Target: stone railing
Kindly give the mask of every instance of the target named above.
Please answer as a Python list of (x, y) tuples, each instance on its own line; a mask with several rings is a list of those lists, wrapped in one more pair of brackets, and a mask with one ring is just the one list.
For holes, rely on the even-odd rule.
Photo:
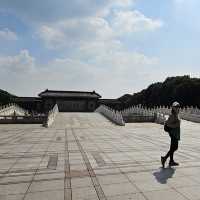
[(100, 113), (116, 124), (122, 126), (126, 125), (125, 124), (125, 123), (122, 116), (120, 112), (113, 110), (110, 108), (104, 105), (102, 105), (100, 106), (94, 111)]
[(133, 107), (131, 107), (122, 111), (121, 112), (121, 113), (123, 117), (125, 116), (129, 116), (133, 114), (145, 116), (146, 115), (152, 116), (157, 112), (154, 110), (152, 110), (144, 108), (137, 106)]
[(59, 112), (57, 104), (55, 104), (52, 110), (49, 111), (47, 116), (47, 120), (44, 122), (43, 126), (48, 127), (51, 125), (52, 125), (53, 122), (58, 112)]
[(181, 111), (180, 116), (181, 118), (185, 120), (195, 122), (200, 123), (200, 114), (192, 114), (188, 113), (190, 114), (186, 113), (182, 113)]
[(44, 121), (46, 121), (46, 116), (44, 115), (38, 115), (34, 116), (28, 115), (30, 116), (0, 116), (0, 124), (43, 124)]
[[(171, 112), (171, 108), (169, 107), (165, 107), (147, 108), (139, 106), (134, 106), (132, 107), (131, 107), (121, 111), (123, 117), (134, 115), (134, 114), (144, 116), (150, 116), (155, 115), (155, 122), (160, 123), (158, 124), (163, 124), (167, 117)], [(181, 118), (189, 121), (196, 122), (200, 123), (200, 109), (192, 107), (186, 107), (180, 109), (180, 116)]]
[(23, 116), (27, 114), (29, 112), (24, 109), (20, 107), (16, 104), (12, 103), (13, 104), (9, 104), (2, 106), (0, 106), (0, 116), (4, 116), (15, 115), (15, 114), (19, 116)]

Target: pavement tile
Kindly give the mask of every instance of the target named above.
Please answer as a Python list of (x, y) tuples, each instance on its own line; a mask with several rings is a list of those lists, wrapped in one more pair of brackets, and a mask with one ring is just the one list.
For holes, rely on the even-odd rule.
[(47, 191), (41, 192), (27, 193), (26, 198), (25, 196), (25, 200), (64, 200), (64, 190), (56, 190), (54, 191)]
[(23, 196), (25, 195), (0, 195), (0, 200), (23, 200)]
[(130, 183), (121, 183), (119, 184), (114, 184), (106, 185), (102, 185), (103, 190), (106, 196), (113, 196), (126, 194), (135, 193), (139, 192), (135, 186), (134, 186)]
[(197, 181), (192, 179), (190, 176), (186, 176), (184, 177), (177, 177), (170, 179), (169, 178), (168, 184), (173, 187), (177, 188), (180, 187), (193, 186), (198, 185), (200, 189), (200, 182)]
[(53, 180), (49, 181), (48, 180), (46, 181), (33, 181), (30, 187), (28, 192), (34, 192), (45, 191), (50, 190), (63, 189), (64, 187), (64, 181), (62, 180), (55, 180), (51, 181)]
[(58, 179), (63, 180), (64, 178), (64, 172), (59, 172), (61, 171), (56, 172), (57, 171), (53, 172), (49, 172), (37, 173), (34, 177), (34, 181), (44, 180), (48, 180), (50, 181), (56, 179)]
[(20, 183), (25, 183), (30, 182), (33, 178), (33, 174), (31, 175), (19, 175), (21, 174), (16, 175), (12, 175), (7, 174), (7, 175), (3, 177), (5, 178), (0, 179), (0, 184), (13, 183), (17, 183), (15, 184)]
[(149, 200), (161, 200), (159, 199), (166, 200), (187, 200), (186, 198), (174, 190), (170, 189), (169, 190), (153, 191), (144, 193), (144, 194), (147, 198)]
[(108, 184), (121, 183), (125, 183), (130, 181), (122, 174), (118, 174), (116, 175), (109, 175), (97, 176), (98, 179), (100, 184), (104, 185)]
[(148, 191), (161, 190), (165, 190), (170, 188), (171, 187), (167, 184), (164, 184), (159, 182), (156, 180), (147, 180), (143, 181), (137, 181), (133, 183), (140, 189), (140, 191), (144, 192)]
[(85, 187), (92, 187), (92, 185), (93, 187), (92, 182), (90, 177), (85, 177), (81, 178), (72, 178), (71, 181), (72, 188)]
[[(65, 188), (65, 193), (71, 195), (72, 193), (72, 200), (98, 200), (97, 192), (100, 196), (102, 190), (108, 200), (126, 200), (130, 199), (147, 200), (170, 200), (181, 200), (183, 199), (200, 200), (199, 192), (200, 184), (200, 156), (199, 152), (200, 137), (199, 132), (200, 124), (188, 122), (183, 120), (181, 125), (182, 133), (179, 149), (175, 154), (175, 158), (180, 164), (180, 166), (172, 168), (161, 169), (160, 156), (166, 153), (169, 149), (170, 139), (167, 134), (163, 134), (163, 128), (161, 125), (152, 123), (132, 123), (128, 124), (124, 127), (120, 127), (115, 125), (98, 113), (59, 113), (51, 127), (47, 129), (37, 125), (0, 125), (0, 140), (3, 145), (0, 146), (0, 200), (10, 199), (15, 200), (22, 199), (25, 194), (25, 199), (49, 199), (60, 199), (64, 200), (64, 183), (66, 183)], [(58, 155), (58, 160), (56, 169), (47, 169), (50, 155)], [(27, 194), (28, 185), (30, 187)], [(96, 191), (93, 185), (95, 183)], [(93, 179), (94, 183), (90, 180)]]
[(23, 194), (27, 191), (29, 183), (20, 183), (18, 184), (14, 184), (0, 185), (0, 195), (4, 195), (15, 194)]
[(177, 188), (177, 191), (184, 195), (186, 197), (191, 200), (200, 200), (200, 193), (199, 189), (200, 191), (200, 186), (189, 186), (191, 187), (187, 187)]
[(139, 181), (146, 180), (144, 181), (149, 180), (154, 180), (155, 179), (153, 175), (154, 174), (152, 174), (149, 172), (138, 172), (136, 173), (128, 173), (127, 176), (128, 176), (130, 180), (134, 182), (135, 181)]
[(79, 188), (72, 188), (72, 196), (74, 200), (90, 199), (98, 197), (97, 196), (96, 192), (94, 188), (95, 187), (83, 187)]
[(111, 196), (106, 199), (108, 200), (146, 200), (144, 196), (140, 193), (135, 193), (133, 194), (127, 194), (123, 195)]

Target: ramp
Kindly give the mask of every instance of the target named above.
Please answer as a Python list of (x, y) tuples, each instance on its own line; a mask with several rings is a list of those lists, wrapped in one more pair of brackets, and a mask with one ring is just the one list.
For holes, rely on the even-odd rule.
[(99, 127), (104, 127), (113, 126), (115, 125), (102, 115), (98, 113), (72, 112), (61, 112), (63, 113), (58, 113), (51, 127), (54, 128), (87, 128), (94, 127), (92, 128)]

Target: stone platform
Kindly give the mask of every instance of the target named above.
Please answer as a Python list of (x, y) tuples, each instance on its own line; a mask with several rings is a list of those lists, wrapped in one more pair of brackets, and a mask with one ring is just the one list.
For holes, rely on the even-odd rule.
[(117, 126), (106, 119), (98, 113), (59, 113), (54, 123), (51, 128), (44, 128), (39, 125), (0, 125), (0, 200), (113, 200), (200, 200), (200, 136), (199, 132), (200, 128), (200, 124), (182, 121), (182, 128), (181, 139), (179, 149), (175, 156), (176, 161), (180, 162), (180, 166), (171, 168), (162, 169), (160, 163), (160, 156), (168, 150), (169, 144), (169, 137), (163, 130), (163, 126), (152, 123), (136, 123), (126, 124), (125, 127)]

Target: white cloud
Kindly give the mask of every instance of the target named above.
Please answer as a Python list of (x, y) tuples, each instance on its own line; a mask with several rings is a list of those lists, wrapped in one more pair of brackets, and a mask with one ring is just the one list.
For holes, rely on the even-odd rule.
[(10, 72), (19, 74), (23, 74), (25, 72), (32, 72), (34, 70), (35, 62), (34, 64), (35, 60), (31, 55), (30, 57), (28, 50), (21, 50), (19, 54), (14, 56), (0, 56), (0, 69), (5, 71), (9, 73)]
[(0, 29), (0, 40), (17, 40), (18, 39), (16, 33), (11, 31), (7, 28), (2, 28), (4, 29)]
[(54, 49), (68, 45), (67, 44), (66, 37), (64, 33), (61, 30), (53, 28), (54, 27), (51, 27), (44, 25), (42, 26), (41, 26), (38, 32), (38, 35), (42, 41), (44, 41), (46, 46), (51, 49), (51, 48)]
[[(58, 58), (50, 60), (49, 62), (43, 65), (35, 62), (35, 58), (31, 56), (27, 50), (22, 50), (18, 55), (12, 56), (0, 56), (0, 84), (11, 88), (10, 91), (15, 93), (18, 95), (33, 95), (33, 91), (38, 92), (46, 88), (52, 89), (69, 90), (95, 90), (101, 93), (105, 98), (112, 97), (118, 97), (119, 95), (124, 93), (128, 90), (130, 91), (137, 86), (137, 81), (148, 80), (147, 76), (154, 67), (158, 63), (158, 59), (145, 56), (145, 55), (134, 52), (131, 53), (127, 52), (118, 51), (118, 45), (112, 47), (117, 49), (112, 50), (114, 52), (104, 53), (103, 52), (105, 48), (100, 47), (99, 52), (94, 53), (93, 57), (86, 61), (79, 55), (72, 57)], [(85, 54), (90, 54), (91, 49), (89, 47), (87, 51)], [(9, 80), (5, 78), (9, 75)], [(95, 44), (92, 45), (96, 50)], [(85, 55), (81, 54), (84, 58)]]
[(42, 25), (39, 29), (38, 33), (36, 34), (40, 37), (39, 38), (43, 40), (47, 46), (48, 47), (53, 49), (70, 47), (74, 45), (80, 45), (81, 43), (85, 43), (96, 40), (97, 41), (107, 41), (113, 38), (114, 33), (113, 32), (108, 23), (105, 19), (98, 17), (89, 17), (91, 18), (75, 19), (70, 19), (58, 22), (57, 24), (53, 25)]
[[(120, 93), (122, 94), (128, 91), (132, 91), (138, 87), (138, 82), (144, 82), (148, 81), (151, 76), (154, 72), (155, 68), (160, 61), (156, 58), (148, 57), (142, 54), (134, 52), (131, 53), (127, 52), (110, 52), (109, 54), (103, 53), (104, 48), (100, 48), (98, 53), (91, 58), (89, 60), (85, 61), (77, 55), (77, 57), (71, 58), (65, 58), (52, 60), (45, 69), (45, 71), (40, 73), (39, 77), (41, 77), (42, 85), (46, 84), (48, 88), (52, 87), (55, 89), (59, 88), (64, 89), (89, 90), (95, 90), (101, 93), (105, 97), (118, 97)], [(45, 74), (47, 78), (43, 79), (44, 75)], [(90, 54), (87, 51), (86, 54)]]
[[(68, 2), (64, 0), (53, 1), (49, 0), (42, 1), (36, 0), (27, 5), (27, 1), (23, 0), (17, 3), (9, 0), (2, 4), (11, 11), (15, 12), (19, 16), (31, 22), (36, 22), (34, 28), (37, 28), (36, 34), (40, 41), (45, 43), (46, 47), (54, 51), (58, 58), (50, 60), (43, 65), (35, 62), (35, 58), (31, 56), (27, 50), (22, 50), (18, 55), (12, 56), (0, 56), (0, 69), (5, 70), (0, 75), (3, 79), (5, 75), (10, 73), (13, 80), (7, 84), (14, 82), (18, 82), (15, 86), (15, 91), (22, 91), (27, 94), (31, 95), (28, 91), (39, 91), (46, 88), (52, 89), (75, 90), (97, 90), (105, 97), (118, 97), (120, 92), (125, 93), (128, 89), (132, 91), (137, 85), (139, 81), (146, 79), (155, 65), (160, 61), (157, 58), (145, 56), (143, 53), (128, 51), (118, 35), (123, 36), (128, 33), (132, 33), (140, 31), (153, 31), (162, 26), (162, 22), (147, 17), (138, 11), (129, 11), (130, 7), (134, 4), (135, 0), (101, 0), (103, 1), (87, 0), (84, 1), (76, 0)], [(0, 77), (0, 83), (4, 81)], [(112, 10), (116, 10), (113, 15)], [(50, 12), (51, 9), (56, 12)], [(0, 0), (0, 7), (2, 3)]]
[(115, 0), (111, 1), (111, 6), (114, 6), (112, 7), (117, 6), (124, 7), (128, 7), (134, 4), (135, 0)]
[(112, 28), (120, 34), (130, 33), (137, 32), (153, 31), (159, 28), (163, 25), (163, 22), (159, 20), (155, 20), (147, 17), (140, 12), (136, 10), (132, 11), (116, 11), (112, 20)]
[(112, 14), (110, 17), (111, 18), (110, 23), (102, 17), (95, 17), (79, 18), (63, 20), (55, 24), (50, 24), (42, 25), (39, 29), (37, 34), (40, 39), (45, 42), (46, 46), (51, 49), (68, 48), (73, 46), (75, 48), (79, 48), (85, 43), (98, 43), (102, 42), (102, 44), (117, 41), (119, 35), (122, 36), (128, 33), (140, 32), (153, 31), (159, 28), (163, 25), (162, 21), (149, 18), (145, 16), (140, 12), (135, 10), (136, 11), (115, 11), (113, 16)]

